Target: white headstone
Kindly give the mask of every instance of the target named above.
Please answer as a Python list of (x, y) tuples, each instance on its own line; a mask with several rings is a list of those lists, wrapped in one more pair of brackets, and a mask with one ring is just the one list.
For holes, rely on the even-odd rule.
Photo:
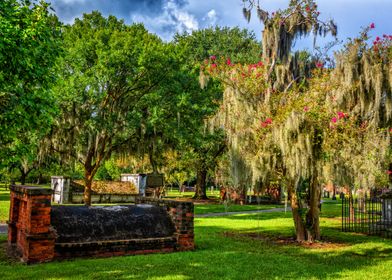
[(56, 203), (61, 204), (69, 203), (70, 181), (70, 178), (63, 176), (52, 176), (51, 179), (51, 189), (53, 190), (52, 201), (52, 202)]

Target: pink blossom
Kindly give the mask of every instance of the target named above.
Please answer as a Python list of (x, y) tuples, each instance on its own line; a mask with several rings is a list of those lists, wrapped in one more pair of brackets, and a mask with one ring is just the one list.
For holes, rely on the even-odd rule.
[(337, 118), (335, 117), (334, 116), (331, 120), (332, 123), (336, 123), (337, 122)]
[(271, 118), (267, 118), (266, 120), (261, 122), (261, 126), (264, 128), (265, 128), (269, 125), (272, 124), (272, 119)]
[(231, 66), (232, 64), (230, 58), (228, 58), (227, 61), (227, 65)]
[(210, 56), (211, 61), (212, 60), (215, 60), (217, 58), (215, 57), (217, 56), (214, 55)]
[(216, 68), (217, 66), (218, 65), (214, 63), (212, 64), (211, 65), (212, 68)]
[(375, 24), (373, 23), (370, 24), (370, 29), (374, 29), (375, 28)]
[(341, 119), (346, 117), (346, 114), (342, 112), (337, 112), (338, 118)]
[(322, 66), (324, 66), (322, 62), (319, 61), (316, 63), (316, 67), (320, 69), (324, 67)]
[(309, 107), (307, 106), (306, 106), (303, 108), (304, 112), (308, 112), (309, 111)]
[(391, 176), (392, 172), (391, 170), (387, 170), (386, 172), (389, 176), (390, 174)]

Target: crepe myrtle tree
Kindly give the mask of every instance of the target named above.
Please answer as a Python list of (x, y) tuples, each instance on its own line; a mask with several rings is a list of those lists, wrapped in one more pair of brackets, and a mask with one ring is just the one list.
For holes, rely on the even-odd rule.
[[(227, 134), (229, 149), (236, 157), (234, 161), (245, 162), (250, 176), (255, 184), (261, 183), (266, 184), (277, 179), (285, 186), (288, 192), (292, 210), (297, 240), (311, 242), (320, 239), (320, 228), (319, 224), (321, 185), (329, 180), (341, 185), (349, 185), (364, 188), (371, 186), (381, 186), (392, 173), (389, 169), (391, 160), (391, 82), (390, 72), (391, 58), (391, 41), (389, 36), (377, 37), (371, 46), (367, 44), (370, 30), (374, 29), (374, 23), (365, 29), (358, 38), (349, 41), (336, 56), (336, 66), (332, 69), (324, 68), (323, 61), (304, 60), (291, 53), (292, 44), (296, 37), (311, 32), (322, 34), (329, 32), (336, 35), (336, 26), (333, 22), (323, 23), (318, 20), (319, 13), (315, 1), (290, 1), (289, 8), (283, 11), (279, 10), (270, 15), (259, 7), (258, 12), (265, 25), (263, 33), (263, 60), (256, 64), (248, 65), (233, 65), (223, 61), (207, 61), (206, 66), (206, 73), (223, 81), (226, 85), (221, 108), (217, 115), (218, 123), (224, 127)], [(250, 8), (255, 8), (255, 1), (244, 1), (251, 5), (245, 7), (244, 14), (249, 18)], [(296, 71), (302, 69), (309, 71)]]

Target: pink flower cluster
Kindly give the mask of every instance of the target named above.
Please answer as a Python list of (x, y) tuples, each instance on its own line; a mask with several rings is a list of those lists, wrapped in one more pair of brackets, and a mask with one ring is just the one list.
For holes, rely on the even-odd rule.
[(261, 122), (261, 126), (264, 128), (265, 128), (272, 124), (272, 119), (271, 118), (267, 118), (266, 120)]
[(346, 116), (348, 115), (343, 112), (339, 111), (338, 113), (337, 111), (337, 117), (332, 117), (331, 120), (332, 123), (337, 123), (338, 120), (341, 119), (348, 117)]
[(248, 70), (253, 70), (263, 66), (263, 62), (261, 61), (257, 62), (259, 63), (253, 64), (248, 65)]
[(379, 51), (381, 49), (386, 49), (390, 47), (391, 47), (392, 43), (392, 35), (383, 34), (382, 38), (381, 39), (378, 35), (376, 38), (373, 42), (373, 48), (375, 52)]
[(347, 115), (344, 113), (339, 111), (338, 113), (337, 111), (338, 118), (341, 119), (346, 117)]

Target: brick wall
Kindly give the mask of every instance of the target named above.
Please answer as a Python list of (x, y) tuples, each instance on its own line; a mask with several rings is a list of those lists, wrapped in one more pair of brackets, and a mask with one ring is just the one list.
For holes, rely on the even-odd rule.
[(172, 236), (157, 238), (144, 238), (124, 240), (119, 240), (84, 242), (80, 243), (76, 242), (61, 243), (56, 240), (56, 234), (51, 225), (51, 198), (52, 190), (36, 187), (13, 185), (11, 188), (11, 198), (8, 237), (8, 250), (9, 254), (20, 257), (23, 262), (30, 263), (46, 262), (55, 259), (59, 259), (79, 257), (103, 257), (136, 254), (141, 254), (190, 250), (194, 249), (194, 208), (193, 203), (170, 200), (159, 200), (143, 197), (136, 197), (136, 203), (149, 204), (157, 205), (165, 208), (175, 226), (175, 232)]
[(171, 200), (160, 200), (144, 197), (139, 197), (136, 199), (136, 203), (147, 204), (152, 204), (166, 207), (168, 212), (171, 217), (176, 229), (175, 235), (177, 242), (176, 250), (182, 251), (185, 250), (190, 250), (194, 249), (194, 206), (192, 202), (188, 202)]
[(8, 244), (9, 252), (21, 258), (22, 262), (30, 263), (51, 261), (54, 256), (55, 235), (50, 226), (51, 197), (52, 191), (48, 189), (26, 186), (16, 186), (14, 185), (10, 187), (11, 191), (11, 197), (8, 237)]

